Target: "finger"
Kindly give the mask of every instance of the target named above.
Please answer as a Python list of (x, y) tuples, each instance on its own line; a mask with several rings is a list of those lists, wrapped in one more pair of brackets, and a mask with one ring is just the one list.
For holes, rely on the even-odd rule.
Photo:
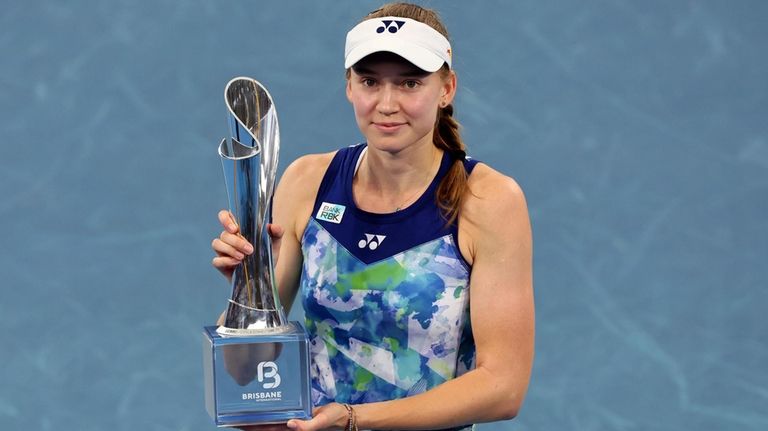
[(247, 255), (253, 253), (253, 246), (244, 238), (238, 234), (233, 234), (226, 231), (223, 231), (220, 236), (219, 239), (223, 242), (229, 245), (243, 253)]
[(229, 257), (214, 257), (212, 261), (213, 266), (218, 269), (230, 270), (240, 264), (242, 262)]
[(314, 431), (323, 430), (327, 428), (327, 427), (320, 424), (318, 422), (316, 419), (306, 420), (293, 419), (288, 422), (287, 426), (292, 430), (305, 431)]
[(286, 424), (268, 424), (266, 425), (260, 425), (248, 426), (236, 427), (243, 431), (282, 431), (289, 430)]
[(221, 257), (230, 257), (240, 261), (246, 256), (241, 252), (231, 245), (226, 243), (219, 238), (215, 238), (212, 242), (212, 249)]
[(237, 429), (244, 431), (284, 431), (289, 429), (285, 425), (277, 424), (272, 425), (271, 423), (267, 425), (263, 425), (247, 426), (237, 427)]
[(293, 419), (288, 421), (287, 426), (293, 430), (306, 431), (313, 431), (325, 429), (331, 426), (329, 419), (324, 412), (320, 411), (313, 418), (309, 420), (305, 420)]
[(270, 223), (268, 227), (270, 234), (274, 239), (281, 239), (284, 233), (284, 229), (279, 225), (274, 224)]
[(238, 233), (239, 229), (234, 217), (230, 211), (225, 210), (221, 210), (218, 214), (218, 219), (221, 224), (228, 232), (233, 233)]
[(308, 428), (308, 421), (301, 420), (297, 419), (292, 419), (287, 422), (287, 424), (288, 428), (292, 430), (305, 431), (309, 430), (312, 428)]

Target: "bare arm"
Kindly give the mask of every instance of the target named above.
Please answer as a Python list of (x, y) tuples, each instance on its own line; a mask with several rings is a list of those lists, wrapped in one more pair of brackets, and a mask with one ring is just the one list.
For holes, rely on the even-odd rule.
[[(470, 297), (472, 326), (476, 345), (477, 365), (475, 369), (455, 379), (446, 382), (425, 393), (402, 399), (354, 406), (360, 429), (426, 429), (443, 428), (472, 423), (509, 419), (517, 415), (526, 393), (532, 365), (534, 345), (534, 317), (530, 223), (523, 193), (514, 181), (480, 164), (469, 180), (474, 195), (467, 198), (460, 221), (460, 240), (464, 237), (462, 250), (472, 263)], [(330, 404), (317, 410), (313, 421), (290, 421), (297, 429), (313, 430), (346, 425), (347, 411), (339, 404)]]
[(320, 183), (334, 153), (317, 155), (310, 155), (302, 157), (293, 162), (285, 171), (283, 178), (276, 191), (273, 209), (273, 217), (276, 223), (284, 227), (284, 232), (281, 243), (280, 258), (275, 268), (279, 289), (281, 302), (286, 311), (290, 310), (296, 295), (300, 279), (303, 262), (301, 246), (301, 239), (310, 217)]

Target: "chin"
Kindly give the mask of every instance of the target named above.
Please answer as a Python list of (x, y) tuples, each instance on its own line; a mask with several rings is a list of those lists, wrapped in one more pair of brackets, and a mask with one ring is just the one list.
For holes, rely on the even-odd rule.
[[(397, 153), (403, 150), (419, 145), (426, 137), (419, 139), (412, 136), (395, 134), (391, 135), (380, 136), (382, 135), (366, 137), (368, 146), (377, 150), (392, 153)], [(431, 137), (428, 142), (431, 146)]]
[(369, 147), (379, 151), (395, 154), (400, 152), (408, 147), (408, 145), (403, 144), (403, 140), (394, 138), (392, 139), (374, 139), (367, 142)]

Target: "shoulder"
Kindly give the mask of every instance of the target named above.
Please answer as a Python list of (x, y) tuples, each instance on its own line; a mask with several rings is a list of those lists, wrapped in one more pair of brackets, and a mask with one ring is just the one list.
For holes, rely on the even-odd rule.
[(337, 151), (326, 153), (304, 155), (293, 161), (286, 169), (280, 181), (282, 188), (287, 188), (294, 192), (304, 192), (314, 194), (317, 190), (312, 190), (312, 184), (318, 186)]
[(311, 214), (315, 199), (323, 177), (336, 152), (319, 154), (311, 154), (300, 157), (294, 161), (286, 168), (276, 189), (274, 198), (273, 215), (275, 222), (286, 228), (288, 232), (299, 238), (302, 233)]
[(480, 249), (487, 248), (510, 246), (509, 241), (530, 243), (530, 223), (525, 195), (519, 184), (512, 178), (501, 173), (482, 163), (478, 163), (468, 178), (468, 190), (461, 208), (459, 219), (460, 238), (468, 261), (473, 261)]
[(468, 193), (461, 211), (481, 220), (491, 218), (500, 213), (504, 215), (510, 215), (510, 211), (516, 213), (523, 211), (527, 214), (525, 195), (521, 187), (514, 179), (503, 174), (482, 163), (478, 163), (468, 178)]

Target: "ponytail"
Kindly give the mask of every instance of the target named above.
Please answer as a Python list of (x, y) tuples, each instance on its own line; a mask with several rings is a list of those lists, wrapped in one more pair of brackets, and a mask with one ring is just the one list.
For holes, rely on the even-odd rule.
[(453, 225), (456, 221), (465, 196), (468, 176), (464, 164), (466, 148), (459, 133), (459, 123), (453, 118), (453, 105), (449, 105), (439, 109), (433, 136), (433, 142), (435, 146), (447, 152), (452, 160), (448, 173), (440, 182), (437, 192), (437, 203), (448, 225)]

